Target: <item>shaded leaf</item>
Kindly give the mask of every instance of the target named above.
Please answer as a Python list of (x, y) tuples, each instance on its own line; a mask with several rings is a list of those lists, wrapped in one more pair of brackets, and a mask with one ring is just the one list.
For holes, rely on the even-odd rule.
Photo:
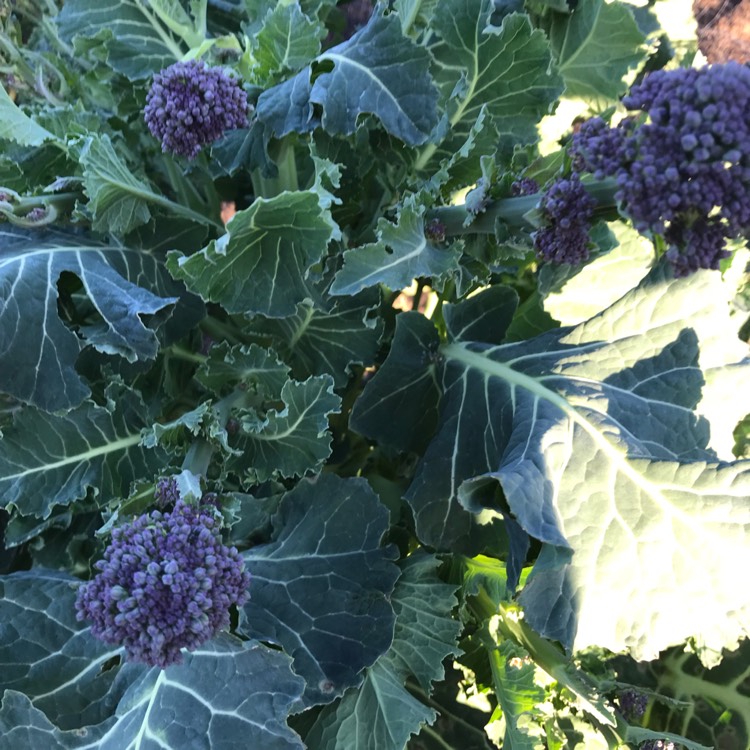
[[(0, 644), (0, 687), (4, 690), (21, 692), (57, 727), (66, 730), (99, 723), (106, 720), (132, 680), (141, 676), (148, 668), (142, 665), (130, 664), (111, 669), (103, 669), (110, 662), (119, 665), (124, 656), (124, 650), (104, 643), (92, 637), (89, 628), (77, 621), (74, 604), (75, 594), (80, 581), (67, 574), (49, 570), (35, 569), (0, 577), (0, 618), (2, 633)], [(0, 727), (3, 721), (4, 710), (0, 715)], [(33, 747), (20, 744), (15, 747)]]
[(151, 216), (148, 206), (148, 196), (156, 197), (149, 185), (134, 177), (121, 158), (115, 151), (108, 135), (89, 137), (81, 150), (80, 157), (86, 191), (90, 199), (88, 206), (93, 215), (93, 227), (95, 231), (125, 234), (150, 220)]
[[(311, 84), (312, 69), (307, 68), (296, 76), (265, 92), (259, 97), (256, 110), (259, 120), (270, 126), (277, 137), (293, 132), (308, 132), (320, 125), (331, 134), (350, 134), (356, 129), (358, 117), (363, 114), (374, 114), (388, 132), (410, 145), (424, 143), (437, 121), (437, 92), (430, 78), (428, 53), (402, 34), (398, 17), (385, 16), (376, 11), (367, 25), (343, 43), (321, 53), (315, 60), (315, 64), (333, 63), (333, 70), (320, 72)], [(313, 113), (313, 104), (321, 105), (323, 112), (320, 121)]]
[(418, 207), (411, 201), (403, 205), (396, 224), (380, 218), (377, 230), (379, 241), (343, 252), (344, 266), (337, 274), (330, 291), (334, 295), (353, 295), (365, 288), (382, 283), (392, 289), (406, 288), (415, 277), (436, 277), (458, 269), (458, 255), (449, 249), (434, 245), (426, 238), (424, 228), (424, 207)]
[(331, 453), (331, 438), (328, 431), (328, 418), (331, 413), (338, 412), (341, 407), (341, 398), (333, 393), (333, 380), (330, 375), (309, 378), (305, 382), (287, 381), (282, 388), (281, 399), (285, 407), (280, 410), (271, 409), (261, 418), (254, 412), (244, 415), (240, 421), (241, 426), (236, 445), (243, 454), (230, 460), (229, 466), (249, 481), (256, 483), (265, 481), (273, 477), (291, 478), (318, 469)]
[(339, 702), (323, 710), (305, 739), (310, 750), (403, 750), (411, 734), (418, 732), (422, 724), (435, 722), (436, 712), (416, 699), (404, 686), (406, 678), (415, 677), (427, 695), (431, 692), (432, 682), (444, 678), (443, 659), (461, 651), (455, 646), (462, 624), (451, 617), (451, 610), (458, 604), (454, 594), (455, 586), (443, 583), (436, 573), (439, 562), (433, 555), (415, 555), (406, 560), (391, 598), (397, 618), (392, 646), (366, 673), (363, 685), (355, 690), (349, 690)]
[(396, 551), (391, 547), (381, 547), (381, 539), (388, 526), (388, 512), (363, 478), (343, 478), (323, 473), (314, 481), (304, 480), (284, 497), (274, 521), (274, 540), (269, 544), (252, 548), (242, 555), (252, 576), (251, 598), (244, 606), (240, 629), (253, 637), (278, 643), (293, 657), (295, 672), (306, 679), (305, 704), (328, 703), (362, 680), (361, 671), (375, 662), (390, 646), (393, 636), (394, 614), (389, 599), (399, 571), (391, 561)]
[(69, 43), (80, 37), (99, 40), (106, 48), (108, 65), (132, 80), (146, 78), (180, 59), (186, 51), (158, 18), (142, 0), (66, 0), (56, 20), (61, 38)]
[(231, 346), (225, 342), (211, 347), (207, 361), (203, 363), (196, 374), (196, 379), (216, 394), (221, 395), (232, 386), (242, 383), (250, 390), (266, 394), (267, 398), (278, 399), (289, 376), (289, 367), (280, 361), (272, 350), (265, 349), (255, 344)]
[(449, 338), (454, 341), (471, 340), (498, 344), (503, 342), (508, 328), (518, 305), (518, 294), (510, 287), (495, 285), (455, 304), (444, 304), (443, 314)]
[[(177, 301), (176, 297), (165, 298), (157, 296), (145, 287), (158, 288), (163, 270), (155, 257), (147, 252), (103, 245), (81, 235), (52, 231), (42, 233), (5, 228), (0, 231), (0, 284), (3, 291), (4, 306), (0, 311), (0, 356), (14, 363), (14, 367), (0, 370), (0, 389), (18, 399), (48, 411), (73, 408), (89, 395), (89, 390), (73, 367), (80, 351), (88, 343), (101, 351), (122, 356), (131, 361), (155, 358), (158, 348), (158, 339), (155, 332), (145, 325), (140, 316), (153, 315)], [(79, 277), (86, 293), (101, 317), (101, 325), (78, 336), (64, 325), (57, 312), (57, 282), (62, 272), (70, 272)]]
[(282, 319), (254, 320), (252, 324), (254, 329), (274, 336), (274, 342), (283, 358), (292, 364), (294, 376), (300, 380), (310, 375), (331, 374), (337, 388), (346, 385), (352, 364), (371, 365), (377, 353), (383, 328), (382, 321), (370, 315), (379, 303), (379, 293), (372, 294), (368, 293), (340, 301), (328, 312), (317, 309), (310, 303), (304, 303), (299, 306), (295, 315)]
[[(437, 363), (439, 338), (432, 323), (416, 312), (408, 312), (397, 316), (396, 329), (389, 356), (355, 403), (350, 419), (351, 430), (403, 451), (421, 451), (430, 441), (438, 422), (438, 410), (441, 392)], [(394, 414), (400, 415), (398, 419), (393, 419)]]
[(50, 415), (31, 407), (19, 411), (12, 425), (6, 428), (2, 438), (3, 449), (0, 453), (0, 494), (3, 506), (14, 505), (21, 514), (45, 518), (58, 506), (65, 506), (86, 496), (89, 491), (95, 490), (101, 507), (113, 499), (128, 496), (131, 482), (160, 471), (169, 462), (163, 450), (146, 450), (141, 446), (142, 432), (150, 426), (153, 419), (136, 393), (114, 385), (108, 390), (109, 402), (104, 408), (88, 401), (64, 415)]
[(391, 671), (377, 663), (367, 671), (364, 682), (358, 689), (348, 691), (337, 705), (323, 710), (312, 729), (305, 737), (306, 746), (311, 750), (363, 750), (367, 748), (389, 750), (403, 750), (411, 735), (417, 733), (422, 725), (434, 723), (436, 716), (434, 709), (427, 707), (405, 689), (402, 681)]
[(297, 304), (314, 295), (307, 277), (310, 267), (320, 260), (333, 233), (333, 223), (328, 212), (321, 208), (317, 193), (310, 191), (285, 192), (271, 199), (257, 198), (248, 209), (237, 212), (227, 226), (228, 233), (210, 244), (203, 250), (188, 257), (175, 253), (169, 253), (167, 266), (174, 277), (183, 280), (190, 290), (202, 296), (204, 300), (222, 304), (227, 311), (233, 313), (258, 313), (271, 317), (283, 317), (294, 314)]

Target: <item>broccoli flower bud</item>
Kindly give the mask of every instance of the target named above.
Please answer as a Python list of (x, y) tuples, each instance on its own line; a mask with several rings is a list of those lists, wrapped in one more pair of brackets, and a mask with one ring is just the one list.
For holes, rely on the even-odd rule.
[(652, 72), (622, 100), (627, 109), (641, 110), (640, 120), (629, 118), (611, 129), (599, 118), (590, 119), (574, 136), (571, 149), (575, 169), (592, 172), (597, 178), (614, 177), (617, 183), (616, 200), (640, 232), (663, 235), (669, 246), (667, 257), (678, 277), (700, 269), (717, 269), (721, 259), (729, 255), (725, 248), (725, 238), (742, 236), (750, 227), (750, 68), (735, 62), (698, 68)]
[(194, 159), (203, 146), (218, 140), (226, 131), (247, 126), (247, 96), (237, 79), (230, 76), (222, 68), (210, 68), (202, 61), (192, 60), (173, 64), (155, 75), (147, 97), (144, 115), (146, 123), (153, 136), (161, 141), (163, 151)]
[(175, 505), (180, 499), (180, 494), (176, 479), (171, 476), (167, 477), (161, 477), (156, 483), (154, 491), (154, 499), (156, 504), (159, 509), (163, 509), (171, 505)]
[(107, 643), (124, 646), (129, 659), (164, 668), (182, 661), (181, 649), (193, 650), (229, 626), (229, 610), (233, 604), (241, 605), (246, 600), (250, 577), (237, 550), (223, 546), (215, 508), (208, 506), (194, 506), (179, 500), (170, 514), (154, 511), (114, 530), (103, 558), (93, 566), (100, 572), (91, 580), (79, 587), (76, 600), (77, 620), (91, 620), (91, 634)]
[(554, 263), (566, 263), (577, 265), (589, 258), (589, 242), (588, 229), (596, 202), (586, 191), (577, 175), (573, 174), (570, 178), (562, 178), (555, 180), (543, 194), (540, 205), (548, 224), (534, 234), (534, 248), (539, 259)]
[(617, 697), (619, 707), (624, 715), (629, 720), (636, 719), (640, 719), (644, 714), (648, 705), (648, 696), (633, 689), (627, 689), (620, 692)]

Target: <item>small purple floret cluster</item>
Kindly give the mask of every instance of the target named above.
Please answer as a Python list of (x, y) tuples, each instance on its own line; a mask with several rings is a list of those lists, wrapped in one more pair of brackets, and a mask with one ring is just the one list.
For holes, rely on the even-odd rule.
[(589, 240), (588, 229), (595, 206), (595, 200), (587, 193), (578, 176), (574, 174), (569, 178), (561, 178), (556, 180), (545, 190), (540, 203), (547, 225), (534, 234), (534, 247), (538, 258), (547, 262), (577, 265), (589, 258)]
[(511, 185), (511, 194), (514, 196), (523, 196), (535, 194), (539, 191), (539, 187), (537, 181), (532, 178), (524, 177), (514, 181)]
[(675, 746), (671, 741), (665, 740), (650, 740), (652, 741), (647, 741), (641, 744), (639, 750), (674, 750)]
[(175, 505), (180, 499), (180, 494), (177, 482), (174, 477), (161, 477), (156, 483), (154, 491), (154, 501), (159, 509), (164, 509)]
[(247, 598), (250, 577), (237, 550), (223, 546), (215, 508), (208, 506), (194, 506), (180, 500), (170, 513), (154, 511), (114, 530), (103, 559), (94, 564), (99, 574), (79, 588), (76, 601), (77, 619), (91, 621), (91, 634), (108, 643), (125, 646), (129, 659), (164, 668), (182, 661), (181, 649), (195, 649), (229, 625), (229, 611), (233, 604), (242, 605)]
[(620, 692), (617, 697), (618, 704), (623, 714), (628, 720), (639, 719), (643, 716), (648, 705), (648, 696), (633, 689), (628, 689)]
[(192, 61), (175, 63), (154, 76), (152, 85), (147, 97), (144, 113), (146, 123), (152, 135), (161, 141), (163, 151), (194, 159), (203, 146), (218, 140), (226, 131), (244, 127), (248, 124), (247, 115), (247, 97), (238, 80), (230, 76), (221, 68), (211, 68), (201, 61)]
[(726, 249), (726, 238), (741, 236), (750, 226), (750, 68), (735, 62), (698, 68), (652, 72), (622, 100), (629, 110), (640, 110), (648, 116), (640, 125), (632, 116), (611, 129), (599, 117), (586, 122), (573, 139), (574, 167), (592, 172), (597, 178), (614, 177), (617, 181), (617, 200), (639, 231), (662, 235), (669, 245), (667, 256), (677, 276), (684, 276), (700, 268), (717, 269), (721, 260), (729, 255)]

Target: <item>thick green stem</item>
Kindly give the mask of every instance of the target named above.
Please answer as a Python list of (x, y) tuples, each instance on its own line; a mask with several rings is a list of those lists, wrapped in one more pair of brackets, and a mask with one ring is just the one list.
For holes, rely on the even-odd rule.
[(191, 472), (197, 476), (206, 476), (211, 459), (214, 452), (214, 448), (209, 442), (202, 438), (196, 438), (191, 445), (182, 464), (182, 468)]
[(299, 187), (294, 147), (288, 138), (279, 142), (278, 152), (273, 159), (278, 169), (278, 175), (272, 178), (264, 177), (258, 167), (251, 172), (251, 178), (256, 197), (271, 198), (285, 191), (297, 191)]
[(415, 22), (422, 4), (422, 0), (415, 0), (411, 7), (410, 11), (407, 16), (406, 14), (402, 21), (402, 31), (405, 36), (409, 34), (412, 26)]
[(614, 733), (623, 743), (627, 725), (603, 697), (599, 686), (587, 675), (577, 668), (559, 647), (534, 631), (525, 621), (521, 610), (517, 605), (507, 602), (495, 602), (483, 588), (479, 594), (471, 599), (471, 607), (482, 623), (489, 646), (499, 641), (507, 639), (519, 645), (527, 652), (534, 662), (557, 682), (576, 694), (585, 708), (609, 734)]
[[(510, 226), (531, 229), (535, 227), (527, 216), (538, 204), (540, 196), (538, 193), (532, 195), (504, 198), (490, 203), (485, 211), (475, 217), (463, 204), (439, 207), (428, 211), (425, 220), (426, 225), (433, 220), (440, 221), (447, 236), (470, 234), (494, 234), (498, 221)], [(597, 201), (597, 210), (607, 210), (615, 207), (616, 183), (612, 178), (600, 181), (584, 183), (586, 190)]]
[[(182, 468), (190, 471), (197, 476), (206, 476), (215, 449), (214, 445), (203, 437), (197, 437), (192, 443), (183, 461)], [(239, 388), (217, 402), (213, 408), (216, 421), (221, 425), (226, 424), (233, 408), (240, 406), (248, 401), (248, 394), (243, 390)]]
[(178, 345), (173, 345), (169, 350), (170, 354), (177, 359), (198, 364), (203, 364), (208, 358), (207, 356), (194, 352), (188, 350)]
[(173, 201), (163, 196), (159, 196), (153, 193), (144, 194), (134, 190), (130, 190), (130, 192), (138, 195), (145, 200), (163, 207), (174, 214), (178, 215), (196, 222), (213, 227), (223, 234), (225, 230), (223, 224), (214, 220), (187, 207)]

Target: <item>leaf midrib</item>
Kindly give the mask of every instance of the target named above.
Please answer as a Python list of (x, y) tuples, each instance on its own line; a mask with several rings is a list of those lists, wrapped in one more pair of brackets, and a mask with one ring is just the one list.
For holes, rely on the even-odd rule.
[(0, 476), (0, 481), (12, 481), (22, 479), (27, 476), (42, 472), (47, 472), (67, 466), (70, 464), (80, 464), (103, 455), (120, 451), (139, 444), (141, 440), (140, 430), (137, 434), (131, 435), (126, 438), (121, 438), (113, 442), (109, 442), (103, 446), (69, 456), (53, 463), (48, 463), (11, 475)]
[(658, 488), (630, 465), (627, 455), (609, 442), (590, 421), (573, 408), (565, 398), (547, 388), (535, 378), (516, 371), (504, 363), (493, 360), (486, 356), (467, 349), (465, 345), (453, 343), (441, 346), (441, 352), (446, 359), (451, 359), (471, 369), (484, 373), (490, 377), (497, 377), (512, 385), (525, 390), (555, 406), (569, 419), (584, 430), (591, 438), (596, 446), (616, 468), (624, 476), (647, 495), (667, 513), (678, 516), (684, 521), (693, 526), (692, 520), (675, 508)]

